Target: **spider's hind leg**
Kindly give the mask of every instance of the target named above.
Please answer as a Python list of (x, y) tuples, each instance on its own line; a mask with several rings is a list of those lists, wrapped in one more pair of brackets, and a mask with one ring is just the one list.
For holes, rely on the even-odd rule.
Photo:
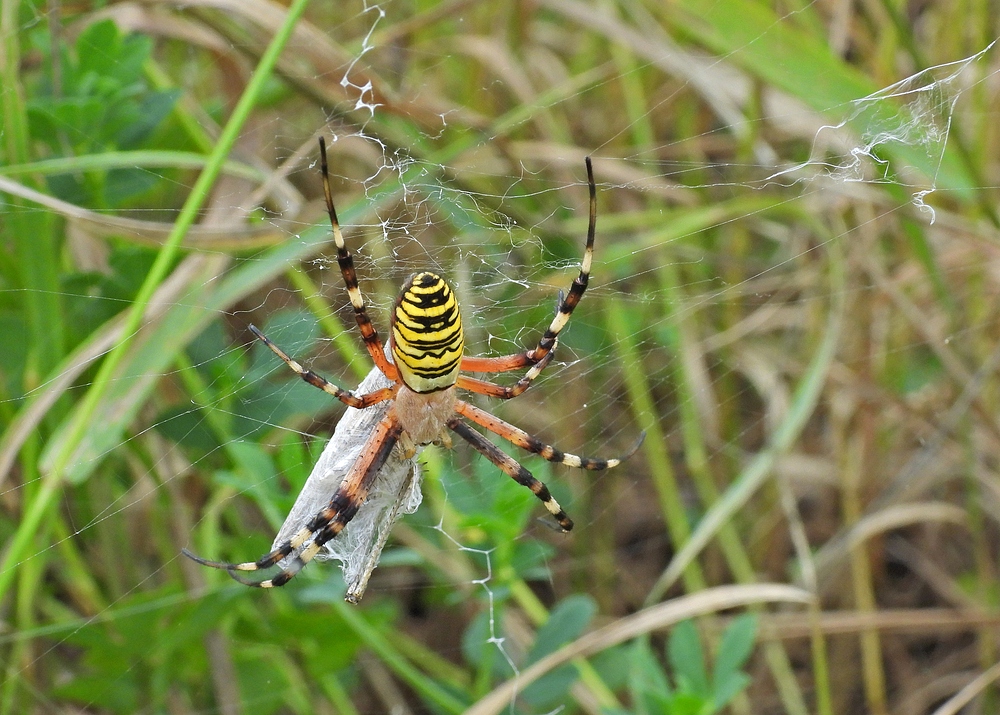
[[(280, 587), (289, 581), (317, 555), (325, 543), (333, 539), (353, 517), (357, 510), (356, 504), (338, 511), (331, 505), (322, 510), (304, 527), (290, 539), (284, 542), (277, 548), (253, 562), (233, 563), (212, 561), (198, 556), (183, 548), (184, 554), (201, 565), (227, 571), (233, 579), (245, 585), (260, 588)], [(243, 576), (242, 572), (265, 570), (277, 565), (283, 560), (290, 557), (290, 561), (280, 572), (268, 579), (256, 580)]]
[[(324, 544), (335, 538), (354, 517), (366, 499), (372, 483), (400, 438), (403, 429), (391, 413), (380, 421), (366, 443), (352, 469), (348, 472), (327, 506), (322, 509), (289, 540), (254, 562), (232, 563), (211, 561), (195, 555), (184, 548), (185, 555), (202, 565), (227, 571), (232, 578), (246, 585), (261, 588), (280, 587), (287, 583), (318, 554)], [(257, 581), (244, 577), (241, 573), (267, 569), (277, 565), (288, 557), (289, 563), (272, 578)]]
[(562, 530), (568, 532), (573, 528), (573, 522), (551, 494), (546, 485), (533, 476), (529, 471), (487, 439), (456, 416), (448, 422), (448, 427), (464, 439), (474, 448), (518, 483), (530, 489), (552, 515)]
[(548, 461), (576, 468), (591, 470), (602, 470), (615, 467), (635, 453), (644, 441), (645, 433), (644, 431), (624, 455), (610, 459), (587, 457), (583, 457), (559, 450), (500, 418), (467, 402), (459, 400), (456, 404), (456, 411), (460, 414), (513, 444), (529, 452), (537, 454)]
[[(214, 561), (202, 558), (183, 548), (185, 555), (201, 565), (227, 571), (232, 578), (245, 585), (262, 588), (278, 587), (286, 583), (316, 556), (322, 546), (315, 539), (304, 548), (301, 548), (317, 533), (312, 524), (302, 529), (291, 539), (283, 543), (277, 548), (253, 562), (231, 563)], [(269, 569), (290, 556), (293, 557), (289, 565), (270, 579), (256, 580), (243, 576), (241, 572), (249, 572)]]

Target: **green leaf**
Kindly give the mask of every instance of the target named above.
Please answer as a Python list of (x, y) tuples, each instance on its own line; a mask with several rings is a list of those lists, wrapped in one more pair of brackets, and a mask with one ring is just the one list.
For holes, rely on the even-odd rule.
[(463, 633), (461, 643), (463, 655), (466, 661), (474, 666), (478, 667), (483, 664), (485, 648), (490, 637), (489, 625), (489, 614), (485, 611), (480, 611), (470, 622)]
[(699, 693), (678, 693), (670, 702), (666, 710), (664, 711), (665, 715), (708, 715), (714, 711), (712, 702), (703, 695)]
[[(535, 662), (581, 635), (597, 611), (597, 604), (587, 595), (574, 595), (568, 597), (556, 605), (551, 612), (545, 624), (538, 630), (534, 644), (526, 660), (525, 666)], [(565, 696), (571, 686), (579, 678), (577, 668), (571, 664), (556, 669), (526, 688), (522, 694), (526, 701), (538, 708), (543, 708), (555, 704)]]
[(22, 396), (24, 387), (22, 379), (28, 353), (28, 343), (22, 337), (27, 334), (28, 329), (26, 321), (18, 313), (5, 311), (0, 316), (0, 383), (4, 398)]
[[(151, 88), (144, 75), (144, 67), (151, 54), (152, 39), (138, 34), (123, 35), (111, 20), (91, 24), (79, 36), (74, 51), (52, 56), (52, 61), (61, 63), (61, 81), (57, 89), (45, 73), (27, 104), (30, 132), (35, 139), (45, 143), (54, 155), (84, 154), (124, 148), (135, 148), (150, 137), (171, 112), (179, 95), (177, 90), (159, 91)], [(50, 191), (63, 199), (102, 208), (120, 207), (127, 200), (149, 190), (160, 180), (154, 173), (133, 171), (110, 174), (103, 171), (48, 177)]]
[(233, 653), (233, 661), (237, 672), (240, 693), (244, 702), (253, 704), (253, 713), (261, 715), (269, 715), (282, 709), (289, 692), (293, 691), (293, 685), (285, 668), (275, 667), (274, 658), (262, 657), (269, 649), (258, 649), (254, 652), (235, 649)]
[(739, 672), (731, 674), (725, 681), (717, 682), (713, 699), (714, 710), (720, 710), (724, 707), (742, 690), (750, 684), (751, 678), (745, 673)]
[(739, 671), (746, 663), (752, 653), (756, 638), (757, 620), (753, 614), (743, 614), (735, 619), (724, 632), (719, 644), (713, 670), (713, 700), (716, 708), (721, 709), (739, 692), (749, 684), (751, 678)]
[[(137, 116), (135, 121), (129, 123), (118, 136), (118, 146), (125, 149), (137, 147), (166, 119), (180, 95), (178, 90), (150, 92), (140, 98), (136, 107), (137, 111)], [(153, 179), (157, 179), (154, 174)]]
[(538, 680), (532, 683), (519, 694), (520, 698), (530, 705), (532, 711), (552, 709), (565, 702), (569, 694), (569, 690), (579, 678), (579, 674), (575, 666), (567, 664), (554, 669)]
[(756, 636), (757, 620), (755, 615), (747, 613), (737, 617), (724, 632), (720, 641), (714, 665), (713, 676), (718, 686), (718, 681), (723, 680), (736, 673), (744, 666), (753, 651)]
[(85, 76), (89, 73), (96, 75), (109, 75), (114, 72), (118, 56), (117, 47), (120, 37), (116, 24), (109, 19), (94, 23), (86, 27), (80, 34), (76, 43), (76, 48), (78, 55), (79, 76)]
[[(486, 673), (490, 679), (505, 680), (512, 676), (511, 667), (501, 650), (502, 645), (492, 639), (493, 635), (500, 637), (500, 622), (502, 610), (488, 611), (482, 610), (469, 624), (462, 636), (462, 651), (466, 661), (482, 674)], [(491, 633), (491, 625), (495, 631)]]
[(632, 647), (628, 656), (629, 664), (629, 687), (638, 715), (657, 715), (664, 711), (663, 704), (669, 702), (673, 695), (673, 690), (659, 662), (645, 639), (640, 639)]
[(157, 414), (154, 425), (155, 430), (173, 442), (201, 454), (207, 454), (219, 448), (219, 443), (209, 426), (201, 409), (188, 405), (171, 406)]
[(240, 487), (252, 496), (273, 527), (277, 528), (285, 519), (277, 506), (282, 494), (276, 475), (275, 465), (270, 455), (258, 444), (248, 441), (229, 444), (226, 451), (237, 461), (238, 479), (241, 483)]
[(705, 668), (704, 655), (698, 631), (693, 621), (687, 619), (674, 627), (670, 634), (667, 645), (668, 659), (675, 676), (678, 691), (700, 694), (706, 697), (711, 695), (708, 675)]
[(125, 672), (113, 679), (104, 673), (92, 676), (79, 676), (65, 684), (56, 686), (48, 695), (53, 697), (77, 702), (88, 708), (98, 708), (114, 713), (128, 714), (139, 711), (139, 695), (141, 691), (136, 674)]

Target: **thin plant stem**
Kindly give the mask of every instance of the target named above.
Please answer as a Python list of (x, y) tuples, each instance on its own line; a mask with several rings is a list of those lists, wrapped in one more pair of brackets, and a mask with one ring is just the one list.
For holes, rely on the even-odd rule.
[(15, 567), (25, 556), (32, 543), (40, 525), (49, 512), (60, 491), (64, 474), (87, 430), (92, 427), (92, 418), (138, 331), (152, 295), (165, 279), (179, 252), (184, 237), (208, 199), (210, 190), (221, 171), (227, 157), (257, 101), (280, 55), (310, 0), (294, 0), (290, 6), (283, 23), (270, 43), (224, 129), (213, 151), (180, 212), (171, 232), (155, 260), (128, 312), (122, 332), (122, 340), (107, 354), (89, 390), (76, 410), (60, 448), (45, 470), (39, 493), (27, 508), (0, 565), (0, 601), (9, 589), (15, 573)]

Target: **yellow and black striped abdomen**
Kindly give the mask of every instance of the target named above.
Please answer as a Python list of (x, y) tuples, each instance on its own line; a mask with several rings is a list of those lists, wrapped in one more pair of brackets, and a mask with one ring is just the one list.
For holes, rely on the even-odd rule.
[(426, 393), (451, 387), (457, 381), (464, 344), (464, 335), (458, 303), (452, 290), (442, 278), (430, 272), (422, 272), (413, 275), (404, 285), (397, 300), (392, 321), (392, 354), (402, 380), (413, 392)]

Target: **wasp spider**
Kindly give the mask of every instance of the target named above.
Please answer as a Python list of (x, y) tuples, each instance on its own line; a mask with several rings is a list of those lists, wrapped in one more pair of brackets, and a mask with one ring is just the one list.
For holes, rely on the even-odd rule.
[[(265, 588), (283, 586), (350, 522), (366, 499), (372, 484), (392, 450), (399, 444), (408, 459), (419, 445), (438, 442), (450, 447), (450, 429), (517, 482), (529, 488), (542, 502), (565, 532), (574, 524), (544, 485), (520, 464), (467, 424), (466, 419), (547, 460), (578, 468), (600, 470), (616, 466), (638, 448), (638, 442), (622, 459), (592, 459), (563, 452), (458, 397), (456, 388), (506, 400), (521, 395), (552, 360), (558, 337), (587, 288), (593, 255), (596, 217), (596, 190), (590, 158), (586, 159), (589, 190), (589, 224), (582, 266), (567, 295), (560, 292), (556, 315), (534, 349), (503, 357), (471, 357), (463, 355), (464, 335), (457, 298), (447, 282), (432, 271), (413, 274), (401, 289), (392, 315), (390, 349), (393, 361), (388, 361), (379, 337), (366, 312), (355, 269), (339, 225), (330, 189), (325, 142), (319, 139), (323, 186), (339, 264), (366, 348), (377, 367), (394, 385), (360, 396), (340, 388), (293, 360), (252, 325), (249, 330), (304, 380), (352, 407), (364, 408), (386, 400), (394, 401), (331, 499), (298, 533), (256, 561), (241, 563), (213, 562), (184, 551), (198, 563), (228, 571), (233, 578), (247, 585)], [(528, 367), (527, 372), (512, 386), (502, 386), (461, 373), (499, 373)], [(241, 574), (280, 566), (284, 567), (271, 578), (256, 581)]]

